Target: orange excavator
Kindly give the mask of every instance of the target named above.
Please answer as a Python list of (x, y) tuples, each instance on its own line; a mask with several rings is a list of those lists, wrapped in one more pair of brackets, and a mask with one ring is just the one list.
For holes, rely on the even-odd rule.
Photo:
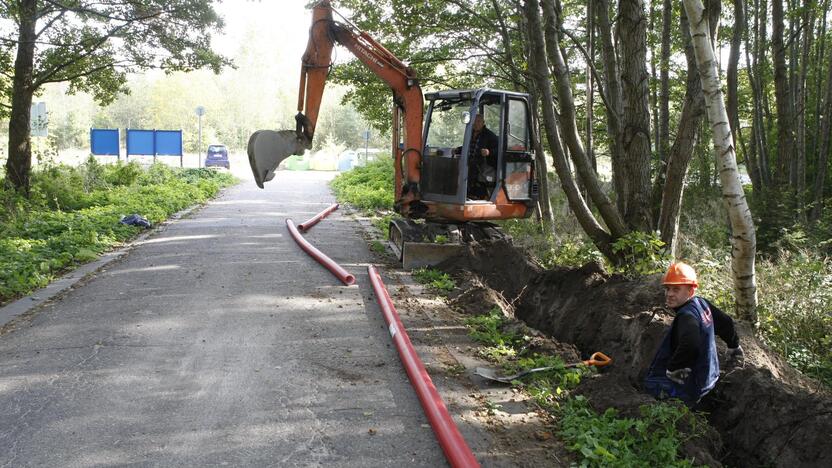
[[(308, 45), (302, 59), (296, 128), (292, 130), (259, 130), (250, 137), (247, 150), (255, 181), (259, 187), (273, 178), (280, 162), (294, 154), (300, 155), (311, 147), (334, 47), (338, 43), (353, 54), (392, 90), (392, 154), (394, 159), (395, 209), (403, 218), (390, 222), (390, 244), (406, 268), (435, 264), (456, 253), (469, 241), (506, 236), (490, 221), (529, 217), (534, 211), (538, 197), (529, 100), (526, 94), (489, 88), (439, 91), (423, 94), (415, 71), (372, 38), (333, 10), (329, 0), (321, 0), (314, 5)], [(333, 13), (337, 14), (344, 21), (334, 21)]]

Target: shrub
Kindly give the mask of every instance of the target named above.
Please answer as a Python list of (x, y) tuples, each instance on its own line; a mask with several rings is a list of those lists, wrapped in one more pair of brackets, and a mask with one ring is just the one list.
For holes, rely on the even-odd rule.
[[(118, 223), (121, 216), (134, 213), (142, 214), (154, 223), (161, 222), (175, 212), (213, 196), (220, 187), (232, 184), (233, 178), (227, 174), (218, 174), (213, 171), (191, 173), (155, 165), (146, 174), (135, 164), (103, 166), (91, 159), (80, 167), (54, 166), (33, 173), (32, 198), (26, 199), (9, 189), (0, 192), (0, 199), (8, 209), (0, 219), (0, 304), (45, 285), (57, 275), (79, 264), (96, 258), (101, 252), (135, 235), (141, 229)], [(135, 184), (124, 184), (132, 180)]]
[(112, 186), (128, 186), (134, 184), (142, 174), (143, 171), (141, 165), (135, 161), (131, 161), (128, 163), (124, 163), (123, 161), (119, 161), (115, 164), (106, 166), (106, 171), (104, 175), (105, 180)]
[(393, 160), (385, 158), (340, 174), (331, 182), (331, 186), (340, 202), (348, 203), (362, 209), (373, 210), (373, 209), (392, 210), (394, 201), (394, 185)]
[[(635, 466), (654, 467), (689, 467), (694, 465), (690, 460), (679, 459), (680, 448), (685, 441), (702, 433), (703, 424), (685, 406), (675, 406), (665, 403), (641, 406), (641, 418), (620, 418), (612, 407), (600, 415), (590, 408), (585, 398), (579, 396), (567, 401), (562, 407), (560, 433), (567, 443), (567, 448), (578, 456), (580, 466), (599, 467), (631, 467)], [(678, 428), (684, 424), (692, 428), (690, 433), (683, 433)]]

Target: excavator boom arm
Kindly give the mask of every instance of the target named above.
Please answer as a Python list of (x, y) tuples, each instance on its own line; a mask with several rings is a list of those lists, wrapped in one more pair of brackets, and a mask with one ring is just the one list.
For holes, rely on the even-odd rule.
[[(333, 21), (333, 10), (328, 0), (322, 0), (313, 7), (313, 19), (307, 46), (302, 62), (298, 104), (298, 134), (311, 143), (314, 135), (326, 81), (332, 62), (332, 50), (335, 44), (340, 44), (351, 52), (372, 72), (389, 86), (393, 93), (393, 153), (395, 164), (397, 207), (405, 215), (412, 202), (419, 199), (418, 189), (422, 151), (423, 95), (414, 71), (371, 37), (351, 24)], [(404, 123), (403, 140), (399, 134), (400, 116)]]

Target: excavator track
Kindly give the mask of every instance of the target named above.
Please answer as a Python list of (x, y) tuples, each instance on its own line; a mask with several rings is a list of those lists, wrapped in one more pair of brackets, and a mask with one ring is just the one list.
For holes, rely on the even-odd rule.
[(428, 222), (419, 222), (409, 219), (395, 219), (390, 222), (389, 237), (389, 245), (405, 269), (412, 269), (436, 265), (447, 259), (457, 255), (465, 251), (471, 242), (477, 242), (509, 238), (495, 224), (484, 222), (471, 222), (459, 224), (448, 224)]

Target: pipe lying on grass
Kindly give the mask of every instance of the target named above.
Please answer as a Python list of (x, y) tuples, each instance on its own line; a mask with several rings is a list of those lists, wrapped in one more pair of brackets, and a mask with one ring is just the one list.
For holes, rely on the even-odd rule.
[(293, 223), (292, 219), (287, 219), (286, 223), (289, 230), (297, 244), (314, 259), (329, 270), (346, 285), (351, 285), (355, 283), (355, 277), (338, 264), (317, 249), (304, 239)]
[(337, 209), (340, 205), (337, 203), (335, 203), (306, 221), (302, 223), (297, 226), (300, 231), (305, 233), (307, 231), (321, 220)]
[(402, 324), (399, 316), (379, 274), (374, 266), (370, 265), (368, 269), (371, 282), (379, 305), (389, 328), (389, 332), (399, 353), (402, 363), (415, 390), (442, 449), (448, 461), (452, 467), (476, 467), (480, 466), (449, 413), (424, 366), (417, 354)]

